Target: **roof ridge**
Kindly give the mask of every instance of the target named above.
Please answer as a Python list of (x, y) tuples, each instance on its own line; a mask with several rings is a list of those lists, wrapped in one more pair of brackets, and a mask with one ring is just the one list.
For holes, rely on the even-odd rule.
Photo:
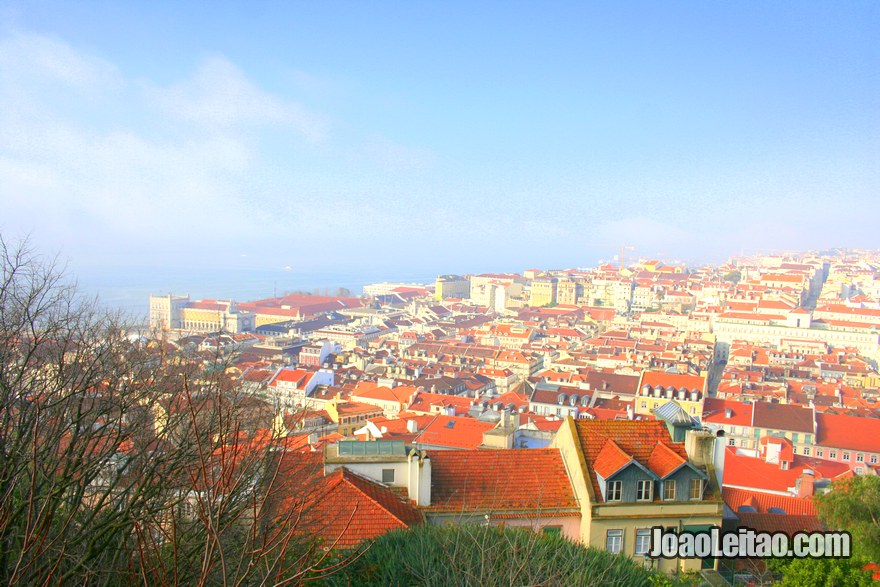
[(380, 491), (384, 490), (396, 499), (403, 505), (408, 505), (404, 501), (391, 491), (388, 487), (347, 468), (343, 466), (339, 469), (343, 471), (340, 482), (344, 481), (356, 490), (367, 499), (396, 519), (405, 526), (409, 527), (409, 524), (383, 504), (371, 496), (360, 486), (351, 479), (355, 479), (359, 482), (365, 482), (367, 485)]

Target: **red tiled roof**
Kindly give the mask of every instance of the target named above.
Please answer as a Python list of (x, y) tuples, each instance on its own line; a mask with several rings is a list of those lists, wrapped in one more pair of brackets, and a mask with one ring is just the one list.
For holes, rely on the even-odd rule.
[(604, 444), (593, 463), (593, 469), (604, 478), (607, 479), (631, 462), (633, 460), (631, 456), (623, 451), (614, 441), (609, 439)]
[(817, 425), (817, 444), (821, 446), (835, 448), (880, 453), (880, 419), (822, 413), (816, 413)]
[[(708, 423), (725, 424), (740, 426), (750, 426), (752, 415), (752, 404), (748, 404), (741, 402), (730, 400), (723, 400), (715, 398), (706, 398), (704, 401), (703, 414), (703, 421)], [(727, 409), (731, 409), (731, 417), (727, 417)]]
[(784, 496), (738, 488), (724, 487), (722, 491), (722, 497), (727, 506), (736, 513), (740, 506), (751, 506), (759, 513), (767, 513), (770, 508), (778, 508), (790, 515), (798, 516), (802, 515), (815, 516), (816, 510), (812, 500), (808, 498), (800, 498), (793, 496)]
[(689, 391), (693, 389), (703, 391), (706, 382), (706, 378), (702, 376), (683, 374), (673, 374), (660, 371), (645, 371), (642, 378), (641, 385), (643, 386), (647, 384), (653, 387), (660, 385), (664, 387), (673, 386), (676, 390), (684, 386)]
[(740, 454), (735, 447), (726, 447), (723, 486), (733, 486), (761, 491), (787, 492), (794, 487), (805, 470), (813, 470), (814, 480), (827, 479), (835, 479), (852, 475), (848, 465), (831, 461), (795, 456), (789, 469), (781, 469), (779, 464), (769, 463), (761, 458)]
[(480, 446), (483, 442), (483, 433), (495, 427), (493, 423), (483, 422), (472, 418), (437, 415), (424, 429), (415, 441), (420, 444), (432, 446), (440, 446), (454, 448), (471, 449)]
[(298, 384), (302, 382), (306, 377), (311, 375), (311, 372), (305, 370), (299, 369), (282, 368), (279, 371), (270, 383), (269, 386), (275, 386), (277, 381), (290, 382)]
[[(683, 443), (673, 443), (665, 423), (657, 420), (574, 420), (577, 434), (588, 468), (593, 469), (601, 451), (608, 440), (612, 439), (623, 451), (646, 467), (657, 444), (666, 444), (673, 452), (687, 460), (687, 456)], [(591, 472), (589, 476), (593, 486), (595, 496), (600, 499), (601, 493), (596, 476)]]
[(659, 476), (662, 479), (680, 468), (688, 460), (664, 443), (658, 443), (655, 447), (650, 456), (647, 463), (649, 469)]
[[(419, 510), (402, 499), (389, 488), (349, 471), (343, 467), (324, 477), (320, 477), (320, 466), (317, 472), (313, 470), (301, 471), (311, 478), (297, 480), (287, 488), (290, 492), (281, 503), (278, 513), (281, 520), (290, 515), (289, 522), (296, 525), (296, 531), (318, 539), (326, 546), (341, 549), (351, 548), (366, 540), (374, 538), (394, 529), (403, 528), (423, 523), (424, 517)], [(302, 468), (294, 464), (294, 470)]]
[(485, 511), (550, 511), (571, 510), (573, 515), (578, 515), (578, 505), (558, 449), (539, 449), (484, 450), (450, 451), (428, 451), (432, 467), (431, 510), (456, 512)]
[(765, 532), (783, 532), (789, 536), (802, 531), (811, 532), (816, 532), (824, 530), (824, 526), (816, 515), (794, 515), (790, 514), (741, 512), (736, 514), (740, 520), (739, 526)]

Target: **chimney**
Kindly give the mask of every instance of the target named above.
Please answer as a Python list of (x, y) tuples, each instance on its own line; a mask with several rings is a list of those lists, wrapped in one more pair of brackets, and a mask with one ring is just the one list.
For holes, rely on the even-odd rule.
[(808, 469), (804, 469), (801, 476), (798, 480), (797, 488), (798, 490), (798, 497), (801, 498), (812, 497), (814, 493), (814, 481), (815, 479), (813, 470)]
[(418, 431), (418, 425), (417, 421), (413, 420), (407, 420), (406, 425), (408, 433), (412, 434), (416, 434)]
[(626, 408), (627, 418), (629, 420), (633, 420), (634, 418), (634, 413), (633, 406), (632, 404), (628, 404)]
[(417, 506), (426, 506), (430, 505), (431, 492), (431, 463), (430, 459), (424, 451), (419, 451), (414, 449), (409, 452), (407, 465), (408, 479), (408, 496), (411, 501), (415, 501)]
[(311, 445), (317, 444), (318, 440), (318, 434), (316, 433), (310, 433), (308, 436), (308, 443)]
[(732, 418), (733, 414), (733, 410), (730, 408), (726, 408), (725, 411), (725, 418), (728, 419)]

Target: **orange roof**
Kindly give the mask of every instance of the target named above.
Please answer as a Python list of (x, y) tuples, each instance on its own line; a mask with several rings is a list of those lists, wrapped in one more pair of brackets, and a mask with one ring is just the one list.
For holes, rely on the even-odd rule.
[(612, 440), (608, 440), (599, 452), (593, 464), (593, 469), (601, 476), (606, 479), (610, 477), (628, 464), (633, 460), (631, 456), (626, 453)]
[[(372, 539), (392, 530), (422, 523), (424, 515), (388, 488), (354, 473), (343, 467), (328, 475), (318, 482), (305, 500), (296, 530), (316, 538), (327, 546), (344, 549), (356, 546), (365, 540)], [(288, 507), (297, 505), (288, 502)], [(299, 512), (293, 514), (294, 521)]]
[(307, 381), (306, 377), (311, 376), (311, 372), (305, 370), (299, 369), (281, 368), (269, 384), (271, 386), (275, 386), (278, 381), (294, 383), (298, 385)]
[(517, 511), (525, 512), (570, 511), (572, 515), (579, 515), (579, 508), (558, 449), (542, 449), (480, 450), (454, 451), (429, 451), (432, 465), (432, 510), (463, 512), (477, 510), (487, 510), (504, 512)]
[(695, 389), (702, 391), (706, 382), (706, 378), (702, 376), (683, 374), (673, 374), (660, 371), (645, 371), (642, 378), (641, 385), (650, 385), (654, 387), (661, 384), (664, 388), (672, 385), (676, 390), (684, 386), (689, 391)]
[(880, 419), (822, 413), (816, 413), (817, 427), (817, 444), (826, 447), (880, 453)]
[(448, 447), (452, 448), (473, 449), (483, 444), (483, 433), (495, 427), (493, 423), (483, 422), (472, 418), (438, 415), (429, 423), (417, 438), (417, 444)]
[(748, 506), (753, 508), (759, 513), (767, 513), (770, 508), (778, 508), (791, 515), (816, 515), (816, 509), (811, 499), (780, 495), (738, 488), (724, 487), (722, 491), (722, 496), (725, 503), (735, 512), (742, 506)]
[(662, 479), (666, 477), (678, 469), (688, 461), (683, 457), (664, 443), (660, 443), (655, 446), (648, 460), (648, 468), (658, 475)]
[[(653, 452), (658, 444), (666, 444), (670, 450), (686, 460), (687, 456), (683, 443), (673, 443), (665, 422), (656, 420), (574, 420), (579, 441), (587, 464), (590, 469), (595, 469), (596, 463), (606, 443), (611, 440), (626, 454), (647, 467)], [(591, 474), (590, 479), (593, 485), (594, 493), (597, 497), (602, 495), (596, 476)], [(660, 457), (655, 457), (655, 462), (661, 462)]]

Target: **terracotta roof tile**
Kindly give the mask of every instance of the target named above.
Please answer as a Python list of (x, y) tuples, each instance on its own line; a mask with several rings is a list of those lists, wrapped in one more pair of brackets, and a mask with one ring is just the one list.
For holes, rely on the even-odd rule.
[(812, 500), (808, 498), (800, 498), (793, 496), (785, 496), (738, 488), (724, 487), (722, 491), (723, 500), (732, 511), (737, 512), (740, 506), (748, 506), (753, 508), (759, 513), (767, 513), (770, 508), (778, 508), (784, 511), (789, 515), (803, 515), (816, 516), (816, 510)]
[(655, 447), (650, 456), (647, 463), (649, 469), (659, 476), (662, 479), (680, 468), (687, 460), (664, 443), (658, 443)]
[(593, 469), (604, 478), (607, 479), (631, 462), (633, 461), (632, 457), (621, 449), (614, 440), (609, 439), (604, 444), (593, 463)]
[(283, 499), (277, 512), (280, 520), (291, 514), (290, 523), (296, 523), (296, 530), (318, 539), (325, 545), (341, 549), (347, 549), (392, 530), (424, 523), (423, 514), (387, 487), (354, 473), (343, 467), (324, 477), (320, 476), (321, 467), (301, 471), (295, 466), (302, 478), (295, 480), (287, 486), (288, 493)]
[(428, 451), (432, 466), (431, 509), (439, 511), (549, 511), (571, 510), (573, 515), (580, 511), (558, 449), (543, 449), (533, 449), (446, 451)]
[(880, 453), (880, 419), (821, 413), (816, 413), (817, 425), (817, 444), (826, 447)]
[(643, 420), (639, 421), (623, 420), (574, 420), (583, 455), (590, 471), (590, 479), (593, 485), (594, 494), (600, 499), (601, 493), (596, 476), (592, 473), (597, 459), (607, 440), (612, 438), (619, 448), (647, 467), (651, 456), (657, 444), (663, 443), (682, 458), (688, 459), (683, 443), (673, 443), (665, 423), (657, 420)]

